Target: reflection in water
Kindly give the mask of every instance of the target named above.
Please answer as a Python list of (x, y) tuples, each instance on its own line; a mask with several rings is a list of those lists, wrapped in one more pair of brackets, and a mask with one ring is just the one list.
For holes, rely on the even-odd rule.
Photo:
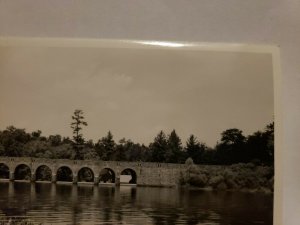
[(272, 214), (273, 196), (264, 194), (224, 192), (212, 192), (195, 190), (122, 186), (121, 187), (65, 184), (36, 183), (0, 182), (0, 212), (1, 216), (13, 217), (18, 216), (25, 217), (37, 223), (54, 224), (146, 224), (165, 225), (178, 224), (195, 225), (199, 224), (212, 225), (240, 225), (261, 224), (272, 225)]

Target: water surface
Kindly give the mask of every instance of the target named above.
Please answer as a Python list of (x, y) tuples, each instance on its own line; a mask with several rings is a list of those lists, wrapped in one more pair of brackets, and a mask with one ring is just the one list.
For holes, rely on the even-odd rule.
[(273, 195), (268, 195), (260, 193), (251, 193), (191, 190), (174, 189), (170, 188), (138, 187), (123, 186), (119, 187), (83, 185), (36, 183), (0, 182), (0, 213), (2, 218), (15, 217), (24, 217), (34, 222), (41, 222), (44, 224), (105, 224), (168, 225), (175, 224), (198, 225), (261, 225), (259, 224), (271, 225), (272, 221)]

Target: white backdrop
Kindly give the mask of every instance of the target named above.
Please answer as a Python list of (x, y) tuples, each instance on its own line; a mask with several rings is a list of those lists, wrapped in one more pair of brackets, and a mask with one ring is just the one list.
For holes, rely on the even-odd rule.
[(283, 225), (300, 225), (300, 144), (299, 140), (300, 130), (300, 106), (299, 102), (300, 90), (300, 0), (228, 0), (224, 1), (218, 0), (162, 0), (158, 1), (126, 0), (119, 1), (111, 0), (104, 1), (96, 0), (82, 1), (68, 0), (29, 0), (25, 1), (19, 0), (0, 0), (0, 36), (45, 37), (65, 37), (131, 39), (207, 42), (267, 44), (280, 45), (281, 52), (283, 83), (283, 123), (284, 127), (283, 144), (283, 179), (284, 183), (283, 190)]

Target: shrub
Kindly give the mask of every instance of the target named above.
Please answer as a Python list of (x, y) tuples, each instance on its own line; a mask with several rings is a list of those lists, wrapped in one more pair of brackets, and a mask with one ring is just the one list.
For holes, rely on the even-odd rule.
[(189, 182), (192, 186), (201, 187), (205, 187), (207, 183), (208, 179), (205, 174), (200, 174), (196, 175), (192, 175), (189, 180)]
[(189, 165), (193, 165), (194, 163), (192, 158), (190, 156), (185, 162), (185, 164)]
[(225, 182), (223, 181), (217, 185), (216, 188), (218, 190), (226, 190), (227, 188), (227, 186)]
[(199, 167), (195, 165), (191, 165), (188, 170), (189, 173), (196, 174), (200, 174), (200, 171)]
[(272, 167), (264, 166), (257, 166), (253, 163), (246, 163), (248, 164), (239, 163), (227, 167), (215, 166), (212, 167), (206, 166), (189, 165), (185, 173), (181, 173), (180, 184), (189, 184), (193, 186), (202, 187), (211, 187), (218, 190), (224, 190), (228, 189), (235, 190), (250, 190), (273, 191), (274, 177), (274, 170)]
[(238, 189), (239, 187), (235, 181), (236, 180), (234, 180), (231, 178), (227, 179), (226, 178), (225, 182), (228, 188), (231, 189)]
[(217, 187), (220, 183), (224, 181), (224, 177), (223, 177), (220, 175), (212, 177), (209, 181), (209, 185), (213, 187), (213, 188), (217, 188)]

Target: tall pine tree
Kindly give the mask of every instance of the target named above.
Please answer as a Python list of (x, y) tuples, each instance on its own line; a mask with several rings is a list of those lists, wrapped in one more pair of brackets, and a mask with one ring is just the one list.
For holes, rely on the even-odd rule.
[(166, 154), (165, 159), (166, 157), (166, 162), (171, 163), (180, 163), (182, 160), (182, 153), (183, 155), (182, 149), (182, 145), (181, 140), (177, 134), (175, 130), (173, 130), (168, 137)]
[(153, 143), (151, 143), (149, 147), (152, 153), (152, 160), (150, 161), (157, 162), (165, 162), (166, 160), (165, 158), (167, 146), (167, 141), (165, 133), (162, 131), (160, 131), (158, 135), (155, 138)]
[(204, 152), (207, 148), (205, 144), (198, 142), (195, 136), (191, 134), (186, 143), (186, 149), (185, 147), (188, 157), (192, 158), (194, 163), (198, 164), (202, 161), (202, 157)]
[(71, 123), (71, 127), (73, 130), (73, 146), (75, 150), (75, 159), (83, 159), (83, 155), (82, 151), (84, 146), (84, 140), (83, 136), (81, 132), (82, 128), (82, 126), (86, 126), (88, 125), (87, 122), (84, 121), (83, 112), (82, 110), (77, 109), (74, 111), (74, 115), (72, 117), (73, 122)]

